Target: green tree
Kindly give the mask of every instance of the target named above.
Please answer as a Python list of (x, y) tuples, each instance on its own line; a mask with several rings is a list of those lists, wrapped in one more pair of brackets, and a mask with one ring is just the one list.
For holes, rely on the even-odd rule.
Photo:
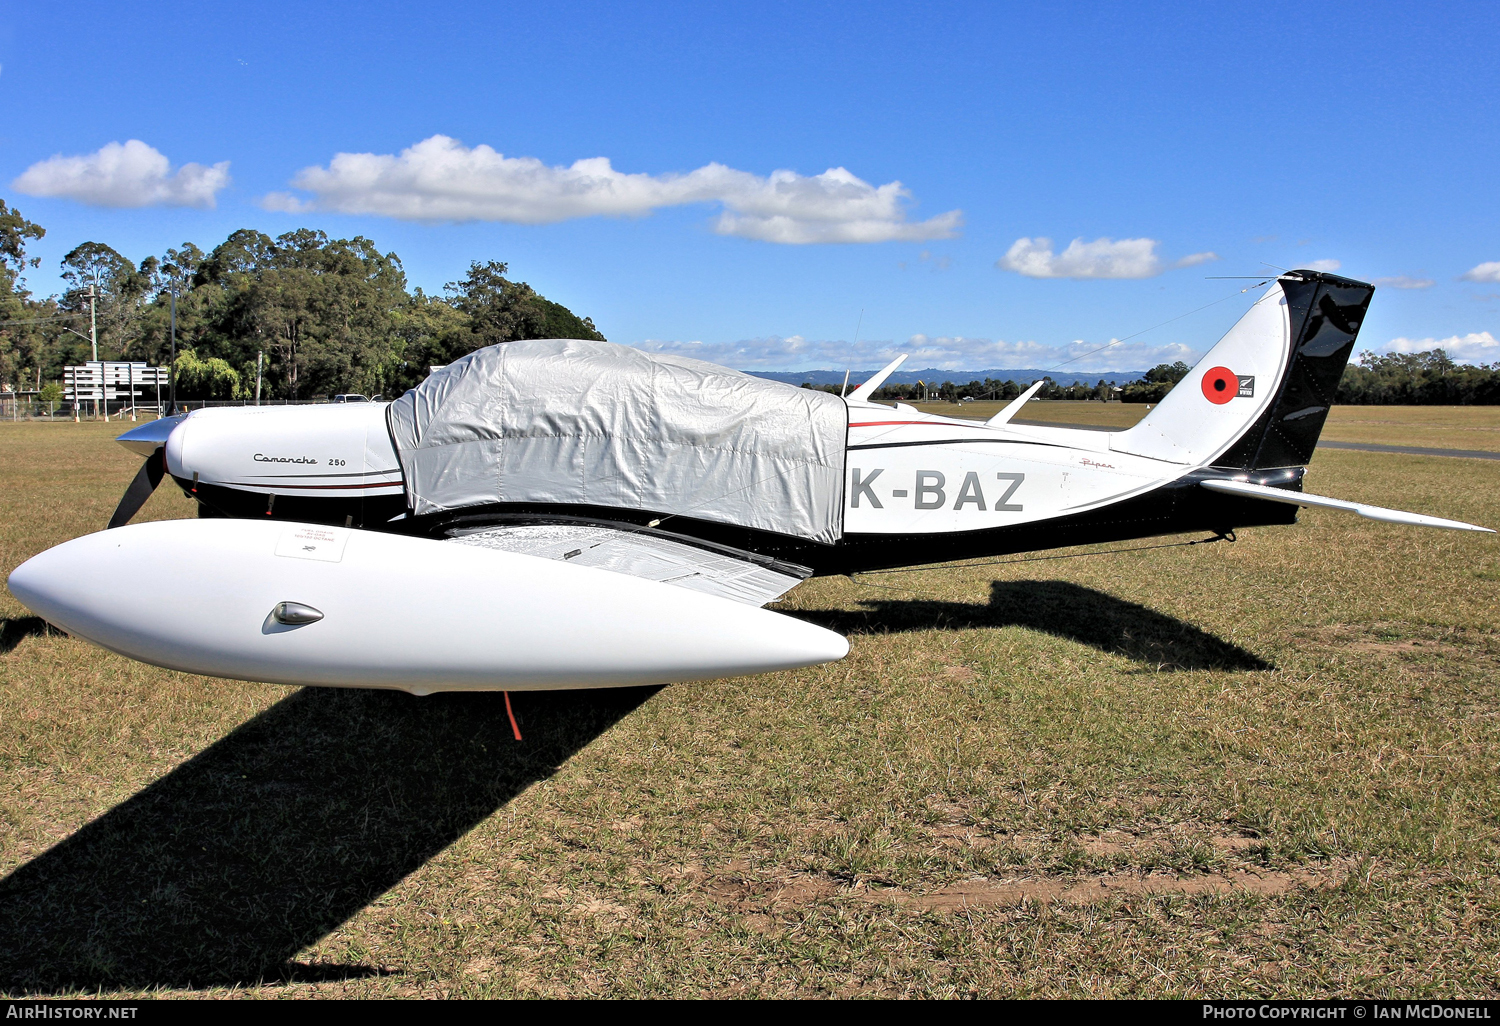
[(39, 259), (26, 255), (27, 243), (45, 237), (45, 229), (26, 218), (0, 198), (0, 382), (17, 388), (38, 387), (46, 373), (49, 336), (56, 331), (56, 322), (49, 320), (57, 313), (55, 303), (48, 300), (39, 303), (33, 300), (23, 277), (25, 270), (39, 265)]
[[(105, 243), (85, 242), (68, 253), (62, 260), (62, 276), (69, 286), (60, 304), (65, 311), (80, 314), (72, 327), (85, 336), (88, 322), (82, 315), (88, 314), (91, 301), (95, 306), (94, 315), (100, 359), (130, 359), (140, 355), (133, 350), (141, 338), (141, 316), (151, 278), (133, 263)], [(73, 335), (66, 344), (73, 363), (91, 358), (91, 348), (86, 340)]]
[(1153, 403), (1160, 402), (1176, 383), (1188, 374), (1191, 369), (1185, 362), (1178, 361), (1172, 364), (1160, 364), (1144, 373), (1141, 379), (1127, 383), (1122, 390), (1121, 401), (1133, 403)]
[(26, 242), (42, 239), (46, 234), (44, 228), (27, 220), (17, 209), (8, 207), (4, 200), (0, 198), (0, 283), (6, 292), (18, 291), (24, 288), (24, 281), (20, 278), (26, 267), (38, 267), (39, 259), (26, 257)]
[(393, 348), (394, 364), (390, 380), (382, 390), (388, 394), (395, 394), (415, 386), (429, 374), (431, 367), (448, 363), (453, 339), (467, 333), (468, 319), (446, 298), (429, 296), (419, 287), (395, 313), (393, 320), (397, 345)]
[(224, 360), (215, 356), (201, 361), (194, 349), (181, 349), (174, 366), (179, 398), (187, 399), (230, 400), (241, 398), (246, 394), (242, 387), (239, 373)]
[(381, 254), (368, 239), (329, 240), (323, 232), (303, 229), (272, 239), (252, 231), (236, 232), (202, 262), (194, 279), (195, 302), (189, 331), (214, 354), (245, 370), (253, 367), (257, 351), (267, 352), (266, 380), (274, 393), (292, 398), (343, 391), (378, 392), (397, 376), (403, 348), (396, 327), (396, 313), (408, 303), (404, 272), (395, 253)]
[(59, 300), (31, 301), (18, 275), (37, 262), (25, 256), (26, 243), (45, 233), (0, 200), (0, 320), (18, 322), (0, 326), (0, 377), (10, 380), (25, 368), (32, 382), (60, 378), (62, 365), (88, 359), (88, 289), (94, 288), (101, 357), (169, 362), (171, 294), (175, 290), (180, 386), (185, 398), (226, 398), (249, 392), (259, 351), (265, 355), (264, 396), (302, 398), (347, 391), (392, 394), (422, 381), (432, 365), (447, 363), (480, 346), (528, 338), (557, 337), (604, 338), (589, 320), (542, 296), (524, 282), (509, 282), (503, 262), (474, 263), (463, 281), (451, 284), (449, 297), (408, 291), (401, 261), (364, 238), (331, 239), (321, 231), (302, 229), (273, 238), (248, 228), (236, 231), (208, 254), (191, 242), (135, 263), (106, 244), (90, 241), (76, 247), (62, 260), (67, 290)]
[(465, 278), (444, 287), (453, 296), (451, 303), (466, 319), (465, 329), (444, 338), (434, 363), (448, 363), (482, 347), (513, 341), (542, 338), (573, 338), (606, 340), (589, 318), (579, 318), (566, 308), (540, 296), (526, 282), (514, 282), (504, 277), (509, 268), (504, 262), (472, 262)]
[(1500, 363), (1489, 365), (1464, 365), (1452, 360), (1442, 348), (1411, 354), (1394, 353), (1378, 355), (1368, 351), (1361, 353), (1357, 364), (1347, 365), (1336, 394), (1338, 403), (1381, 405), (1398, 404), (1490, 405), (1500, 403)]
[(1144, 373), (1142, 380), (1146, 382), (1174, 384), (1181, 380), (1190, 372), (1191, 368), (1182, 360), (1171, 364), (1160, 364)]

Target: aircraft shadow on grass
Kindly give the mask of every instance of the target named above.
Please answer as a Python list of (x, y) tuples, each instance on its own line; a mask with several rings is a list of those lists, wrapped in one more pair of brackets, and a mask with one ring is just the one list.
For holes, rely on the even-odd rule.
[(526, 741), (514, 743), (500, 693), (440, 694), (421, 699), (395, 692), (309, 688), (293, 694), (0, 881), (0, 991), (11, 995), (77, 989), (195, 988), (283, 980), (326, 980), (381, 975), (381, 967), (293, 963), (295, 952), (322, 938), (584, 747), (657, 691), (651, 687), (513, 695)]
[(19, 645), (21, 641), (28, 637), (61, 634), (40, 617), (28, 616), (13, 618), (0, 618), (0, 655), (7, 654)]
[[(17, 994), (99, 989), (198, 988), (281, 980), (316, 981), (380, 975), (381, 967), (294, 963), (295, 953), (322, 938), (584, 747), (656, 692), (655, 687), (527, 694), (515, 698), (527, 741), (513, 742), (501, 694), (440, 694), (421, 699), (397, 692), (308, 688), (283, 700), (0, 881), (0, 993)], [(988, 604), (919, 600), (874, 600), (858, 611), (799, 611), (795, 615), (848, 634), (1022, 625), (1166, 669), (1267, 669), (1271, 666), (1250, 652), (1174, 618), (1104, 593), (1062, 581), (993, 582)], [(40, 620), (26, 618), (1, 624), (7, 646), (47, 630)]]
[(1108, 594), (1065, 581), (992, 581), (988, 604), (921, 599), (876, 599), (861, 602), (862, 610), (787, 610), (788, 614), (846, 634), (871, 634), (945, 629), (1023, 627), (1061, 637), (1165, 670), (1267, 670), (1275, 667), (1251, 652), (1181, 620)]

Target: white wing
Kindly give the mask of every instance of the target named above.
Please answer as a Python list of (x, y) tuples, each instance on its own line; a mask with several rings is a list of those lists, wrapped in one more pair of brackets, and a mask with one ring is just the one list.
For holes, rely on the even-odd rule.
[(545, 524), (491, 527), (449, 539), (455, 543), (555, 559), (673, 585), (756, 606), (776, 600), (812, 574), (808, 569), (778, 562), (765, 565), (647, 533), (581, 524)]

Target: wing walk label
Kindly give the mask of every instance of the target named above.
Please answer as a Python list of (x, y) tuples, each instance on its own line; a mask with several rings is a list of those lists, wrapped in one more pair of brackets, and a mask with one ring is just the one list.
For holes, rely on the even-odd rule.
[(306, 525), (292, 525), (283, 530), (279, 537), (274, 551), (277, 556), (333, 562), (341, 561), (350, 532), (342, 529), (317, 527)]

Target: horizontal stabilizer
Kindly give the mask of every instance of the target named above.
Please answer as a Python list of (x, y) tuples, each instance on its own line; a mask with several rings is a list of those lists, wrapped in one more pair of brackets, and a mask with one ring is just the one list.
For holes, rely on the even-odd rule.
[(1041, 388), (1045, 383), (1045, 378), (1034, 383), (1025, 391), (986, 422), (987, 427), (999, 427), (1009, 422)]
[(1345, 510), (1373, 520), (1416, 526), (1490, 533), (1495, 533), (1492, 529), (1457, 521), (1338, 499), (1229, 479), (1212, 479), (1199, 482), (1202, 487), (1218, 492), (1308, 507), (1316, 507)]
[(873, 394), (886, 380), (907, 358), (907, 354), (902, 354), (864, 383), (857, 387), (848, 397), (848, 401), (855, 402), (869, 402)]
[(774, 601), (799, 584), (810, 571), (779, 562), (774, 568), (647, 533), (587, 525), (546, 524), (499, 527), (453, 537), (451, 542), (563, 561), (672, 585), (755, 606)]

